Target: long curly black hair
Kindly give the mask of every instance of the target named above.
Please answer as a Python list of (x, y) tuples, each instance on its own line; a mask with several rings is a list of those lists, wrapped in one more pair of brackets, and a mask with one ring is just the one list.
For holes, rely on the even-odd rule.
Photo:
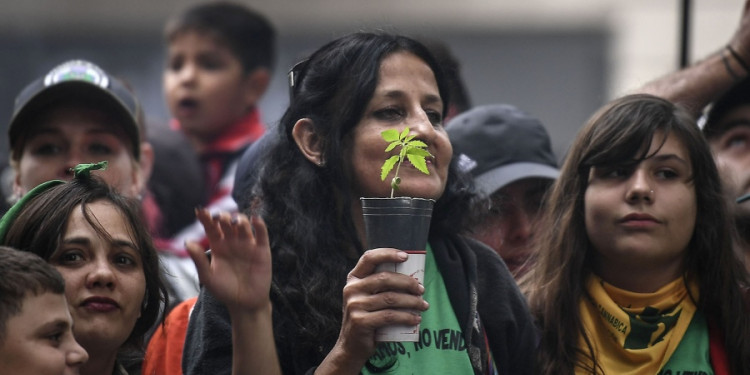
[[(263, 161), (259, 181), (252, 193), (261, 201), (260, 212), (268, 224), (273, 255), (273, 274), (272, 297), (273, 303), (294, 316), (288, 321), (297, 326), (277, 330), (277, 340), (288, 340), (296, 343), (295, 353), (304, 353), (322, 358), (334, 345), (339, 333), (342, 317), (342, 292), (348, 272), (352, 269), (363, 250), (352, 216), (352, 177), (348, 169), (350, 133), (361, 117), (376, 88), (381, 60), (394, 53), (408, 51), (426, 62), (433, 69), (441, 97), (447, 110), (448, 88), (438, 64), (422, 44), (408, 37), (383, 33), (359, 32), (342, 37), (326, 44), (293, 69), (296, 77), (290, 105), (273, 135), (272, 145)], [(455, 164), (451, 162), (445, 191), (435, 204), (430, 237), (458, 232), (464, 225), (464, 218), (473, 195), (468, 178), (458, 173)], [(315, 166), (302, 155), (292, 136), (293, 125), (301, 118), (311, 118), (316, 133), (323, 142), (324, 167)], [(298, 332), (297, 337), (279, 338), (279, 332)]]

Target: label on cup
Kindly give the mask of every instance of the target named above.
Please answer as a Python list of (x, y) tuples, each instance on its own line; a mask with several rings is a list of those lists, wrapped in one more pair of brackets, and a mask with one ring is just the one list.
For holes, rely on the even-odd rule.
[[(407, 275), (412, 277), (417, 280), (420, 284), (424, 284), (424, 273), (426, 254), (426, 250), (404, 250), (409, 255), (406, 261), (399, 263), (385, 263), (381, 264), (376, 268), (376, 272), (393, 272)], [(419, 324), (415, 325), (392, 325), (378, 329), (375, 334), (376, 341), (409, 341), (414, 342), (419, 341)]]

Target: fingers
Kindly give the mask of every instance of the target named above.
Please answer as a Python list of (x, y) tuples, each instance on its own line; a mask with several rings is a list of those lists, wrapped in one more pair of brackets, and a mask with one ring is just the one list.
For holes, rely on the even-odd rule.
[(343, 291), (344, 297), (353, 296), (360, 294), (371, 295), (391, 291), (397, 291), (414, 295), (421, 296), (424, 292), (424, 287), (416, 280), (410, 276), (393, 272), (377, 272), (361, 279), (357, 278), (350, 278), (345, 286)]
[(257, 244), (262, 245), (269, 245), (269, 238), (266, 225), (263, 219), (257, 216), (253, 216), (251, 219), (251, 224), (253, 233), (256, 239)]
[(223, 237), (223, 234), (220, 228), (219, 221), (221, 214), (214, 215), (210, 214), (208, 210), (204, 208), (196, 208), (195, 211), (196, 216), (203, 226), (206, 233), (207, 238), (212, 242)]
[(204, 284), (208, 281), (207, 277), (210, 272), (210, 263), (208, 258), (205, 253), (205, 249), (199, 244), (195, 242), (191, 241), (186, 241), (185, 246), (196, 267), (198, 274), (200, 282)]
[(347, 306), (350, 311), (356, 311), (377, 312), (383, 310), (404, 310), (413, 311), (413, 313), (424, 311), (429, 308), (429, 304), (423, 299), (421, 295), (416, 295), (404, 293), (396, 291), (388, 291), (370, 295), (361, 294), (348, 299)]
[[(226, 237), (235, 238), (242, 240), (252, 239), (254, 237), (253, 233), (254, 229), (246, 215), (238, 213), (221, 212), (212, 214), (207, 210), (203, 208), (195, 209), (196, 216), (204, 227), (209, 242), (213, 243)], [(259, 221), (267, 241), (267, 233), (265, 233), (265, 224), (258, 218)]]
[(408, 254), (399, 250), (387, 248), (382, 248), (367, 251), (363, 254), (355, 267), (349, 274), (343, 293), (346, 318), (354, 327), (365, 327), (370, 330), (393, 324), (417, 324), (421, 319), (419, 313), (428, 309), (429, 305), (423, 298), (424, 288), (420, 283), (411, 276), (393, 272), (377, 272), (378, 265), (385, 263), (400, 263), (408, 258)]
[(377, 249), (367, 250), (360, 258), (353, 270), (349, 273), (348, 278), (356, 278), (361, 279), (375, 272), (377, 266), (383, 263), (399, 263), (403, 262), (408, 258), (408, 254), (399, 250), (388, 248), (379, 248)]

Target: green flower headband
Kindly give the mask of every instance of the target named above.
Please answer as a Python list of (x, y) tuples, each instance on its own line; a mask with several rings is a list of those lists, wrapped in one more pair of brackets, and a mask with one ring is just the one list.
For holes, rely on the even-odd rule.
[[(40, 184), (33, 188), (16, 202), (0, 219), (0, 243), (4, 243), (6, 234), (20, 212), (27, 203), (35, 197), (55, 186), (66, 183), (61, 180), (51, 180)], [(88, 179), (91, 175), (91, 171), (98, 170), (106, 170), (108, 161), (102, 161), (97, 163), (80, 164), (70, 169), (74, 174), (74, 179)]]

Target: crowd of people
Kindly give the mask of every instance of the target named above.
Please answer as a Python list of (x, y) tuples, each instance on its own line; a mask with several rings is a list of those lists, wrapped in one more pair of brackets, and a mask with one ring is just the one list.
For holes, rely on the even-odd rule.
[[(20, 90), (7, 128), (13, 181), (11, 204), (0, 221), (0, 373), (156, 375), (257, 374), (750, 374), (750, 182), (750, 0), (728, 45), (696, 63), (606, 103), (583, 124), (566, 155), (554, 155), (545, 123), (508, 103), (472, 106), (460, 76), (459, 62), (442, 43), (392, 33), (358, 31), (328, 41), (289, 69), (289, 105), (276, 126), (265, 128), (257, 105), (267, 88), (275, 63), (275, 29), (266, 17), (239, 3), (213, 2), (192, 6), (166, 22), (164, 94), (172, 119), (168, 133), (150, 133), (137, 98), (123, 77), (114, 77), (91, 60), (64, 61)], [(385, 198), (394, 195), (431, 201), (431, 219), (425, 249), (370, 248), (361, 198)], [(385, 264), (401, 263), (422, 255), (421, 277), (382, 270)], [(393, 326), (408, 326), (416, 340), (379, 340), (378, 331)], [(389, 146), (383, 132), (395, 130), (414, 148)], [(183, 168), (196, 186), (188, 186), (173, 174)], [(403, 161), (392, 170), (382, 167), (388, 158)]]

